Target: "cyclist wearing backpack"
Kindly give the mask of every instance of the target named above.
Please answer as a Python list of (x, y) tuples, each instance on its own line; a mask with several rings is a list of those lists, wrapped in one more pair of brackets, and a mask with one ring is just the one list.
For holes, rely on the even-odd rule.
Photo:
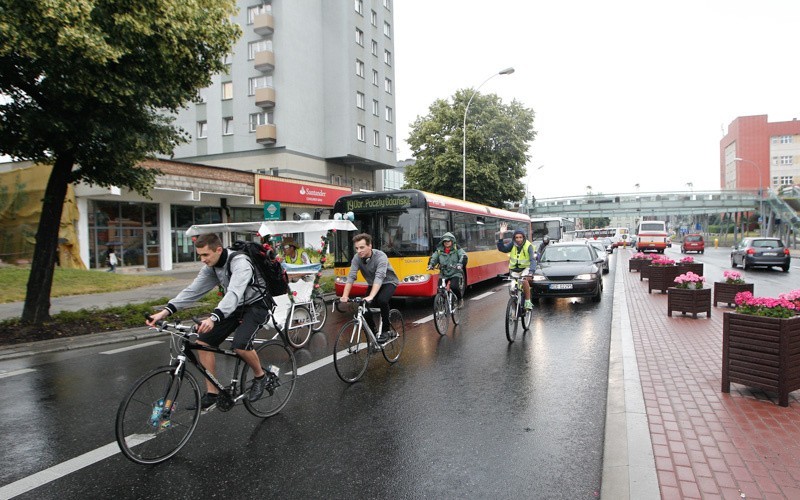
[[(269, 296), (265, 292), (264, 279), (256, 272), (250, 257), (246, 254), (224, 248), (218, 234), (201, 234), (195, 242), (196, 251), (204, 265), (195, 280), (167, 304), (166, 308), (153, 315), (146, 323), (150, 326), (181, 309), (191, 306), (213, 289), (219, 287), (225, 294), (212, 313), (198, 325), (199, 343), (217, 347), (233, 332), (232, 347), (252, 369), (255, 377), (248, 396), (251, 401), (256, 401), (263, 395), (266, 381), (265, 373), (253, 348), (253, 340), (258, 330), (266, 320), (269, 312), (268, 305)], [(207, 392), (201, 400), (202, 409), (207, 409), (216, 403), (217, 397), (216, 388), (206, 380)], [(212, 352), (198, 351), (200, 362), (211, 374), (215, 376), (215, 357)]]
[(452, 233), (448, 232), (442, 236), (439, 244), (429, 260), (428, 265), (429, 270), (438, 264), (440, 268), (440, 280), (444, 279), (450, 282), (452, 290), (458, 301), (458, 308), (463, 308), (463, 299), (460, 288), (460, 282), (462, 275), (462, 271), (466, 258), (466, 252), (456, 244), (455, 238)]

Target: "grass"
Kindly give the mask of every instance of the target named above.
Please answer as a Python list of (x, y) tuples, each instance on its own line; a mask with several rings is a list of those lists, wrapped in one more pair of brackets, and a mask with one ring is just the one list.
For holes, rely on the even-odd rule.
[[(99, 271), (56, 268), (53, 278), (51, 297), (109, 292), (129, 289), (157, 283), (169, 280), (170, 276), (149, 276), (114, 273)], [(4, 292), (0, 299), (1, 303), (25, 301), (25, 299), (30, 268), (6, 267), (0, 269), (0, 287)]]

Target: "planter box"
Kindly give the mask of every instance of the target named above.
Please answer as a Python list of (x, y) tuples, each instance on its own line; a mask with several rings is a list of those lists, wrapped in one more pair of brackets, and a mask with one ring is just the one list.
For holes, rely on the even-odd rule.
[(649, 266), (648, 277), (648, 293), (652, 292), (652, 290), (659, 290), (663, 293), (666, 293), (667, 289), (674, 286), (674, 279), (681, 274), (677, 266)]
[(703, 263), (694, 262), (696, 263), (690, 263), (684, 264), (678, 263), (677, 266), (681, 271), (680, 274), (684, 274), (688, 272), (692, 272), (700, 276), (703, 276)]
[(643, 259), (630, 259), (629, 262), (629, 272), (632, 271), (640, 271), (642, 266), (646, 264), (649, 264), (649, 260)]
[(715, 308), (718, 302), (727, 303), (730, 308), (735, 305), (734, 301), (737, 293), (748, 291), (754, 293), (754, 283), (734, 284), (728, 284), (724, 282), (715, 282), (713, 286), (714, 288), (713, 301)]
[(668, 290), (668, 316), (672, 316), (673, 311), (681, 312), (684, 314), (692, 314), (695, 319), (698, 313), (706, 313), (708, 319), (710, 318), (711, 308), (711, 288), (693, 289), (686, 289), (671, 287)]
[(788, 406), (788, 397), (789, 393), (800, 388), (800, 316), (785, 319), (781, 318), (772, 318), (726, 312), (723, 319), (722, 392), (729, 393), (731, 382), (770, 391), (777, 392), (780, 406)]
[(640, 266), (640, 282), (644, 279), (649, 279), (649, 272), (651, 267), (651, 260), (647, 259), (645, 263)]

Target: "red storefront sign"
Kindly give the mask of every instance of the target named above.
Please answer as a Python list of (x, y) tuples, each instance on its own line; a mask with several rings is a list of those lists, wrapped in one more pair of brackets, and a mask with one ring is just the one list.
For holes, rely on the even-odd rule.
[(290, 182), (261, 178), (259, 181), (259, 201), (274, 201), (312, 205), (333, 206), (334, 202), (342, 196), (351, 194), (352, 190), (348, 188), (337, 187), (310, 183)]

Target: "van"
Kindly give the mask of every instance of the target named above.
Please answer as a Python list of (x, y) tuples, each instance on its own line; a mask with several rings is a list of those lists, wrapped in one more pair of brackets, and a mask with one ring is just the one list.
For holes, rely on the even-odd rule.
[(689, 234), (684, 237), (681, 247), (681, 253), (695, 252), (700, 253), (704, 253), (704, 237), (700, 234)]

